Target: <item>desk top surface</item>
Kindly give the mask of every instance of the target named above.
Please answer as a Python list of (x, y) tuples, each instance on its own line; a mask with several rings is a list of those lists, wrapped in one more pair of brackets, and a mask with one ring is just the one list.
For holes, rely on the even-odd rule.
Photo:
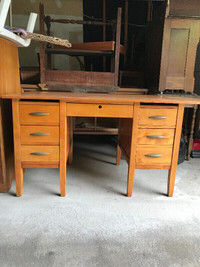
[(4, 99), (16, 99), (39, 100), (63, 100), (67, 102), (86, 103), (96, 103), (119, 104), (131, 104), (140, 102), (141, 103), (156, 103), (177, 104), (185, 104), (189, 105), (200, 104), (200, 96), (192, 97), (181, 96), (163, 95), (133, 95), (114, 93), (109, 94), (101, 93), (103, 94), (97, 93), (80, 93), (58, 92), (25, 92), (27, 93), (15, 94), (9, 94), (1, 96)]

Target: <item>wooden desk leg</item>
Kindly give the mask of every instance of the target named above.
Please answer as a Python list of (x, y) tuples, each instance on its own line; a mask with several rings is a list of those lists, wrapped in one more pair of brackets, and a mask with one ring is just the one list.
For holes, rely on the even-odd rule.
[(118, 167), (120, 164), (121, 155), (122, 151), (121, 153), (121, 149), (118, 143), (117, 146), (117, 151), (116, 164)]
[(12, 102), (13, 121), (13, 126), (14, 144), (14, 151), (15, 169), (16, 187), (16, 196), (22, 196), (23, 190), (23, 170), (21, 166), (21, 152), (20, 133), (20, 129), (19, 110), (19, 100), (13, 99)]
[(171, 197), (173, 196), (175, 181), (177, 166), (178, 159), (179, 153), (180, 142), (181, 136), (183, 119), (184, 109), (184, 105), (182, 104), (180, 104), (178, 108), (177, 121), (175, 133), (174, 143), (173, 147), (172, 156), (171, 169), (170, 167), (168, 178), (168, 196)]
[(60, 103), (60, 187), (61, 195), (63, 198), (66, 194), (66, 169), (67, 161), (66, 152), (68, 139), (67, 134), (67, 130), (68, 124), (67, 126), (66, 109), (66, 102), (61, 100)]
[(134, 106), (133, 119), (131, 135), (131, 141), (130, 154), (128, 168), (128, 173), (127, 192), (127, 196), (130, 197), (132, 196), (133, 187), (134, 183), (134, 179), (136, 162), (136, 154), (137, 136), (138, 123), (139, 109), (139, 103), (136, 103)]
[(73, 161), (73, 117), (69, 117), (69, 123), (70, 121), (69, 129), (69, 133), (70, 141), (69, 139), (70, 144), (69, 155), (69, 164), (71, 165)]
[(119, 119), (118, 132), (118, 137), (117, 150), (116, 161), (116, 165), (119, 166), (120, 165), (121, 155), (122, 152), (119, 144), (120, 136), (121, 123), (121, 119)]

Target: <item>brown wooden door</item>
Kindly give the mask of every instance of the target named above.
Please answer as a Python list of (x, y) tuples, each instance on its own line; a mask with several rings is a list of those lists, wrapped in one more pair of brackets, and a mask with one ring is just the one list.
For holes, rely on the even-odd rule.
[(182, 90), (193, 92), (194, 88), (194, 72), (196, 56), (197, 46), (199, 42), (200, 34), (200, 21), (192, 19), (166, 19), (164, 30), (163, 43), (161, 63), (161, 67), (159, 89), (160, 91), (164, 91), (166, 89), (184, 89)]

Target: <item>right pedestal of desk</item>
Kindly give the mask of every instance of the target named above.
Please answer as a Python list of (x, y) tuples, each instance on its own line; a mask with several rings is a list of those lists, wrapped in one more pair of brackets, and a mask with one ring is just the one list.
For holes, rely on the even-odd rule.
[(175, 180), (178, 158), (183, 117), (184, 109), (184, 105), (163, 105), (155, 104), (145, 105), (137, 103), (134, 106), (133, 120), (129, 119), (120, 119), (119, 127), (118, 146), (117, 160), (118, 164), (120, 155), (119, 150), (121, 150), (125, 157), (129, 166), (128, 175), (127, 192), (127, 196), (132, 196), (135, 169), (169, 169), (168, 186), (168, 196), (173, 196)]

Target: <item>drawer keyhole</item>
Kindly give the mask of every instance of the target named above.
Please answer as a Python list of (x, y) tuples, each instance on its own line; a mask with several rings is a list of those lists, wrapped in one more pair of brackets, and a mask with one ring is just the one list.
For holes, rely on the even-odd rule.
[(98, 106), (100, 110), (102, 107), (101, 105)]

